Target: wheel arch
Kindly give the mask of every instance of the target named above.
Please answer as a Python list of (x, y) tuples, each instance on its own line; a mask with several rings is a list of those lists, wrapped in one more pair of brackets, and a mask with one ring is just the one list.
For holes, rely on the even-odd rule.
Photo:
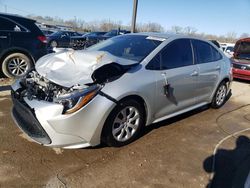
[(148, 120), (147, 117), (148, 119), (148, 108), (144, 98), (136, 94), (131, 94), (126, 96), (125, 96), (120, 99), (116, 102), (116, 104), (110, 112), (106, 119), (102, 128), (100, 141), (103, 143), (104, 141), (105, 143), (105, 137), (104, 139), (105, 131), (105, 126), (108, 120), (109, 116), (116, 107), (118, 105), (122, 105), (122, 102), (127, 100), (131, 100), (131, 99), (136, 101), (139, 102), (140, 105), (142, 105), (143, 111), (145, 116), (144, 121), (145, 126)]
[(125, 97), (124, 97), (118, 101), (118, 104), (122, 104), (122, 100), (123, 101), (131, 99), (136, 101), (140, 103), (139, 104), (143, 107), (145, 118), (145, 120), (147, 120), (148, 114), (148, 110), (147, 105), (144, 99), (142, 99), (144, 98), (138, 95), (129, 95)]
[(34, 67), (35, 61), (32, 55), (26, 50), (25, 49), (16, 47), (17, 48), (11, 48), (4, 51), (1, 55), (0, 62), (2, 66), (2, 64), (4, 59), (9, 55), (13, 53), (21, 53), (25, 55), (32, 60), (31, 61), (31, 62)]
[(228, 91), (226, 92), (229, 92), (230, 83), (231, 81), (229, 77), (225, 77), (219, 82), (218, 83), (215, 88), (211, 96), (210, 97), (210, 102), (212, 102), (214, 96), (216, 91), (217, 91), (217, 90), (219, 86), (222, 82), (226, 82), (227, 83), (227, 87)]

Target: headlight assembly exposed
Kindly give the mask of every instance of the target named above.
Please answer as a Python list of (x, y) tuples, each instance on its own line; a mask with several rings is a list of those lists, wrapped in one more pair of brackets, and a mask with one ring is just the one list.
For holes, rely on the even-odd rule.
[(63, 95), (57, 97), (58, 102), (59, 102), (64, 105), (64, 109), (63, 113), (66, 114), (71, 114), (79, 110), (80, 109), (93, 99), (97, 94), (101, 87), (100, 85), (94, 85), (80, 90), (76, 90), (70, 93)]

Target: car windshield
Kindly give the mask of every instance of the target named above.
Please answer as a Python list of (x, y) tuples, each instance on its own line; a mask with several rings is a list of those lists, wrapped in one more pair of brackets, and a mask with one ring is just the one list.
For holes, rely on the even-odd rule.
[(161, 44), (162, 40), (159, 40), (153, 39), (147, 36), (133, 35), (123, 35), (121, 36), (115, 37), (104, 41), (93, 46), (87, 49), (89, 51), (104, 51), (108, 52), (113, 55), (118, 57), (136, 61), (140, 62), (142, 60), (152, 52), (155, 48)]
[(250, 42), (244, 42), (246, 41), (242, 42), (238, 45), (237, 44), (236, 50), (235, 48), (237, 55), (238, 53), (237, 58), (244, 59), (250, 59)]

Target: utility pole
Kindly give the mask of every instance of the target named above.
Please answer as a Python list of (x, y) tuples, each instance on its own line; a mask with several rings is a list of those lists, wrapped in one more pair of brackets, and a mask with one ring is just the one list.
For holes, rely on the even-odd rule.
[(134, 33), (135, 31), (136, 26), (136, 22), (137, 10), (138, 0), (134, 0), (133, 9), (132, 23), (131, 28), (131, 33)]

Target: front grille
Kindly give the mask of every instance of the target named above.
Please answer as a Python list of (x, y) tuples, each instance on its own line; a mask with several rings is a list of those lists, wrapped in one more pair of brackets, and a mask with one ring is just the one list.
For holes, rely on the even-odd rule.
[(36, 141), (42, 144), (50, 144), (51, 142), (51, 140), (48, 135), (42, 127), (36, 118), (34, 113), (32, 109), (31, 109), (27, 106), (14, 97), (14, 94), (12, 94), (12, 96), (13, 104), (14, 104), (12, 112), (15, 119), (20, 128), (29, 136)]
[(233, 63), (233, 68), (237, 69), (246, 70), (250, 70), (250, 65), (239, 64)]
[(75, 39), (71, 41), (71, 44), (70, 44), (73, 49), (77, 50), (84, 49), (86, 44), (86, 40), (80, 39)]

